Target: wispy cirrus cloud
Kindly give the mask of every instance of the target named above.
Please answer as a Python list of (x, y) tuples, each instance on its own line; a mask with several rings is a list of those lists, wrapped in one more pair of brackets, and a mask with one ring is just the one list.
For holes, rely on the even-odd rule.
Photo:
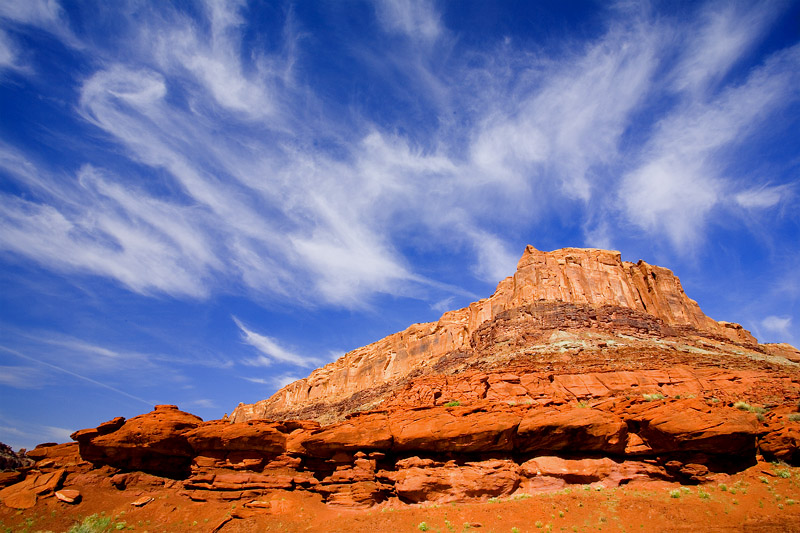
[(403, 34), (411, 38), (426, 41), (434, 41), (441, 33), (440, 16), (435, 8), (433, 3), (428, 0), (376, 0), (375, 5), (379, 21), (389, 31)]
[(761, 322), (762, 327), (770, 332), (788, 334), (792, 321), (791, 317), (787, 316), (779, 316), (771, 315), (764, 318)]
[[(390, 39), (373, 54), (353, 51), (351, 60), (373, 64), (375, 56), (399, 57), (387, 79), (400, 81), (430, 115), (423, 129), (408, 135), (417, 114), (388, 124), (365, 103), (346, 109), (327, 98), (325, 89), (299, 75), (307, 58), (302, 28), (287, 19), (279, 44), (260, 48), (245, 40), (246, 2), (207, 2), (191, 16), (172, 6), (140, 13), (125, 31), (132, 45), (108, 57), (78, 84), (80, 119), (122, 153), (126, 163), (111, 169), (87, 159), (68, 179), (20, 150), (6, 145), (6, 174), (32, 192), (24, 197), (6, 194), (0, 210), (1, 248), (54, 269), (106, 276), (141, 294), (202, 298), (223, 290), (244, 291), (266, 301), (277, 298), (303, 304), (365, 308), (375, 294), (445, 298), (456, 291), (419, 272), (411, 257), (433, 248), (470, 253), (474, 275), (493, 283), (514, 271), (520, 235), (534, 235), (547, 216), (579, 219), (586, 242), (609, 246), (634, 223), (647, 236), (666, 236), (677, 251), (700, 243), (715, 209), (728, 203), (759, 210), (773, 207), (778, 189), (727, 174), (725, 152), (759, 131), (766, 116), (797, 100), (797, 50), (779, 50), (745, 76), (729, 80), (731, 71), (764, 35), (781, 8), (705, 7), (689, 23), (622, 8), (610, 12), (605, 29), (596, 38), (565, 47), (552, 56), (501, 41), (489, 50), (462, 50), (433, 3), (409, 0), (374, 4), (378, 25), (387, 34), (411, 39)], [(435, 56), (434, 41), (449, 50), (446, 57)]]
[[(797, 85), (800, 62), (800, 47), (796, 46), (776, 54), (760, 67), (754, 70), (742, 84), (727, 88), (707, 100), (689, 99), (657, 124), (655, 132), (643, 150), (640, 163), (623, 178), (620, 196), (629, 219), (650, 232), (664, 233), (677, 248), (692, 247), (702, 238), (711, 210), (730, 197), (730, 179), (725, 175), (726, 167), (724, 152), (744, 143), (765, 120), (778, 109), (798, 99)], [(750, 189), (732, 195), (740, 205), (744, 202), (747, 207), (771, 207), (776, 202), (765, 202), (766, 195), (755, 196)]]
[(275, 363), (281, 363), (304, 367), (312, 367), (319, 366), (324, 363), (321, 359), (311, 356), (306, 356), (300, 355), (283, 346), (275, 339), (256, 332), (250, 329), (246, 326), (236, 317), (232, 317), (234, 321), (241, 331), (242, 339), (245, 343), (250, 345), (260, 352), (256, 358), (247, 359), (242, 362), (249, 366), (269, 366)]
[(243, 377), (244, 380), (261, 385), (265, 385), (279, 389), (302, 378), (303, 376), (287, 373), (273, 376), (268, 379), (253, 377)]
[(0, 366), (0, 384), (21, 389), (35, 389), (45, 386), (45, 380), (40, 368), (28, 366)]
[(739, 206), (750, 209), (768, 208), (774, 206), (792, 196), (792, 192), (791, 188), (785, 185), (779, 186), (771, 186), (765, 184), (756, 188), (744, 190), (735, 194), (734, 199)]

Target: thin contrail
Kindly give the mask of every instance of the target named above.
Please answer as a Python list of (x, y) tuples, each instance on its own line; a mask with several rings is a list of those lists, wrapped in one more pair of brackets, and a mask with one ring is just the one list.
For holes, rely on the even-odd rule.
[(152, 403), (106, 384), (81, 375), (53, 364), (45, 362), (17, 351), (4, 346), (0, 346), (0, 349), (20, 357), (62, 372), (100, 387), (105, 388), (134, 400), (141, 402), (152, 407)]

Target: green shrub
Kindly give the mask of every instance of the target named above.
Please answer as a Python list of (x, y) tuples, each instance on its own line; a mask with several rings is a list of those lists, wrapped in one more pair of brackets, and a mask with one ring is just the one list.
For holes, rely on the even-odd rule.
[(670, 491), (670, 497), (676, 499), (681, 497), (681, 492), (679, 489), (675, 489)]
[(427, 531), (431, 528), (426, 524), (427, 523), (423, 521), (417, 526), (420, 531)]
[(791, 421), (800, 422), (800, 413), (793, 413), (788, 415), (788, 419)]
[(446, 407), (454, 407), (462, 405), (460, 404), (462, 403), (458, 400), (453, 400), (445, 404)]
[(748, 403), (743, 401), (738, 401), (734, 403), (733, 407), (744, 411), (752, 412), (753, 410), (752, 406)]

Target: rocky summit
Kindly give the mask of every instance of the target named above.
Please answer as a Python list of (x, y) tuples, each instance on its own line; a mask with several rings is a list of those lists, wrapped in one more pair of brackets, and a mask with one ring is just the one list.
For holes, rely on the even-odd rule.
[[(164, 491), (183, 501), (210, 504), (242, 502), (244, 511), (225, 515), (217, 530), (233, 519), (282, 509), (274, 495), (307, 494), (331, 507), (368, 508), (376, 506), (483, 501), (559, 491), (577, 485), (594, 488), (721, 485), (742, 472), (767, 472), (766, 463), (800, 466), (800, 351), (787, 344), (761, 344), (740, 325), (711, 319), (685, 293), (678, 278), (667, 268), (623, 261), (618, 251), (568, 248), (545, 253), (528, 246), (514, 275), (500, 282), (493, 296), (444, 314), (437, 322), (416, 325), (349, 353), (254, 405), (241, 404), (225, 419), (206, 422), (173, 406), (156, 406), (154, 411), (127, 420), (121, 417), (73, 434), (74, 443), (41, 445), (26, 455), (36, 463), (3, 478), (0, 498), (7, 508), (29, 509), (56, 498), (67, 505), (88, 505), (81, 494), (101, 487), (116, 494), (127, 492), (145, 507), (149, 493)], [(796, 512), (781, 524), (800, 525)]]

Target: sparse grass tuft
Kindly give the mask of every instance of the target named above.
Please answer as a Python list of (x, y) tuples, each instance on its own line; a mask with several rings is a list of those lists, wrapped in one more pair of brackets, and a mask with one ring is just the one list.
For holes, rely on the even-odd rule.
[(676, 499), (681, 497), (681, 491), (678, 489), (674, 489), (669, 492), (671, 498), (675, 498)]
[(454, 407), (462, 405), (460, 404), (462, 403), (458, 400), (453, 400), (445, 404), (446, 407)]
[(787, 416), (790, 421), (799, 422), (800, 422), (800, 413), (792, 413)]
[(780, 469), (782, 470), (777, 470), (776, 473), (780, 478), (787, 479), (791, 477), (791, 471), (787, 469)]
[(649, 402), (651, 401), (664, 399), (666, 397), (664, 394), (660, 393), (656, 393), (648, 394), (647, 393), (642, 395), (645, 400)]
[(431, 527), (427, 525), (427, 523), (423, 521), (416, 527), (421, 531), (428, 531), (430, 528)]
[[(81, 523), (73, 525), (68, 531), (68, 533), (100, 533), (108, 531), (111, 526), (111, 518), (94, 514), (85, 518)], [(121, 523), (123, 528), (125, 527), (125, 523)], [(115, 530), (117, 525), (114, 525)]]

